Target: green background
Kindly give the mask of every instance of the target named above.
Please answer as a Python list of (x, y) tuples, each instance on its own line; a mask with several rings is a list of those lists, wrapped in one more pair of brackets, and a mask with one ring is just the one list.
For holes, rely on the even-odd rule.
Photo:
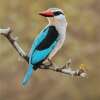
[(0, 100), (100, 100), (100, 0), (0, 0), (0, 28), (12, 27), (13, 31), (13, 35), (15, 35), (19, 37), (19, 42), (22, 47), (25, 51), (26, 52), (28, 52), (34, 39), (43, 27), (48, 23), (46, 19), (38, 15), (38, 11), (39, 12), (51, 7), (57, 7), (63, 9), (65, 13), (66, 18), (68, 22), (67, 34), (67, 38), (63, 47), (55, 57), (55, 58), (52, 60), (58, 64), (62, 64), (66, 62), (69, 58), (72, 58), (72, 65), (74, 68), (78, 68), (81, 63), (86, 65), (88, 69), (88, 78), (82, 79), (81, 79), (74, 77), (67, 76), (62, 74), (51, 71), (43, 70), (38, 70), (34, 73), (28, 86), (23, 88), (21, 85), (21, 80), (22, 80), (27, 69), (28, 64), (23, 60), (20, 57), (8, 41), (2, 36), (0, 36)]

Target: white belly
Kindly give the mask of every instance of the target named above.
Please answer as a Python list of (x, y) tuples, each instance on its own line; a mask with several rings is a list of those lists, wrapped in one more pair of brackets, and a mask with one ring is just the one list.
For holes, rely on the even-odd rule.
[(56, 24), (55, 26), (59, 34), (59, 38), (58, 36), (59, 40), (58, 39), (57, 43), (55, 47), (48, 57), (50, 59), (55, 56), (55, 55), (61, 48), (63, 46), (66, 35), (66, 33), (67, 23), (63, 24), (59, 23), (61, 24)]
[(51, 59), (52, 59), (52, 56), (53, 58), (55, 54), (60, 50), (64, 43), (65, 37), (66, 37), (65, 34), (60, 34), (59, 37), (59, 41), (58, 39), (57, 44), (53, 50), (50, 54), (48, 58)]

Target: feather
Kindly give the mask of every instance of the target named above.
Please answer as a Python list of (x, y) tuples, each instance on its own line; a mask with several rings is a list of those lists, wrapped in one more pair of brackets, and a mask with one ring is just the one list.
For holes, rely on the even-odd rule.
[(23, 80), (22, 81), (22, 85), (25, 86), (27, 84), (31, 77), (33, 72), (33, 67), (32, 69), (33, 65), (31, 64), (30, 64), (26, 73)]

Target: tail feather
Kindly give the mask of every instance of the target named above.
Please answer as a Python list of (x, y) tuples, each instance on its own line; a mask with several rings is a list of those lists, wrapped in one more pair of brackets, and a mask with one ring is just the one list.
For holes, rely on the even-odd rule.
[(22, 81), (22, 85), (25, 86), (29, 81), (32, 75), (33, 71), (33, 66), (34, 65), (30, 64), (26, 73), (23, 80)]

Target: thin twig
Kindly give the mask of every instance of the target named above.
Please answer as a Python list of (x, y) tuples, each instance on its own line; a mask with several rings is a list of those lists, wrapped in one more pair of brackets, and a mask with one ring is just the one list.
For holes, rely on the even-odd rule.
[[(40, 67), (40, 69), (46, 69), (58, 72), (73, 76), (87, 77), (87, 74), (85, 70), (81, 68), (75, 69), (73, 69), (70, 67), (71, 63), (71, 59), (69, 59), (67, 63), (64, 65), (60, 66), (53, 63), (50, 63), (52, 62), (48, 60), (48, 61), (50, 64), (43, 63)], [(0, 34), (7, 38), (12, 45), (22, 58), (26, 60), (28, 64), (29, 58), (26, 53), (25, 53), (21, 47), (18, 43), (17, 41), (17, 37), (12, 36), (11, 32), (13, 31), (9, 28), (5, 29), (0, 29)]]

